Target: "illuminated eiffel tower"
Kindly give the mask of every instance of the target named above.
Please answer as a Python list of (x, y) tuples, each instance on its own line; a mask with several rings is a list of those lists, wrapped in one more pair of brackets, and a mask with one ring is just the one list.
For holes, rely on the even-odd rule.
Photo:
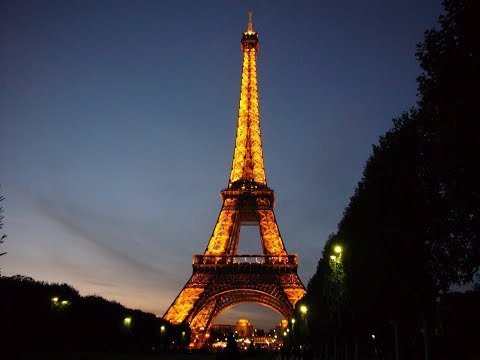
[[(174, 324), (189, 324), (196, 347), (201, 345), (208, 330), (218, 316), (226, 310), (240, 303), (256, 303), (269, 307), (285, 318), (289, 318), (297, 301), (305, 295), (305, 288), (297, 274), (297, 255), (287, 253), (277, 225), (274, 213), (274, 191), (267, 186), (263, 159), (259, 117), (256, 60), (259, 44), (258, 34), (253, 29), (250, 11), (248, 26), (241, 39), (241, 47), (243, 54), (243, 61), (238, 122), (233, 160), (228, 187), (221, 191), (223, 205), (204, 255), (193, 255), (193, 274), (163, 317)], [(237, 254), (241, 226), (259, 226), (263, 255), (247, 255)]]

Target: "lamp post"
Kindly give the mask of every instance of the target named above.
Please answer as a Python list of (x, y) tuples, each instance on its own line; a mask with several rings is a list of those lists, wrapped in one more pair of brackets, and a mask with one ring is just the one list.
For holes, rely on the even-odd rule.
[(301, 314), (300, 318), (300, 322), (299, 327), (297, 324), (297, 333), (300, 339), (301, 346), (308, 342), (307, 338), (308, 338), (307, 320), (306, 316), (308, 311), (307, 305), (303, 304), (299, 307), (300, 314)]
[[(341, 260), (343, 249), (340, 245), (336, 245), (333, 249), (334, 253), (330, 257), (331, 261), (333, 265), (333, 270), (335, 285), (335, 301), (337, 316), (337, 327), (336, 332), (339, 332), (340, 328), (340, 285), (341, 277), (340, 279), (341, 265)], [(334, 359), (337, 360), (337, 333), (334, 336)]]
[(161, 325), (160, 328), (160, 346), (161, 350), (165, 351), (166, 345), (165, 332), (166, 334), (166, 327), (165, 325)]
[(295, 333), (295, 325), (296, 319), (292, 317), (289, 322), (286, 329), (287, 333), (288, 334), (291, 329), (290, 340), (290, 345), (295, 345), (295, 344), (297, 341), (297, 337)]
[(341, 261), (343, 249), (340, 245), (336, 245), (333, 249), (335, 253), (330, 256), (331, 261), (333, 264), (333, 268), (336, 290), (336, 297), (337, 313), (338, 319), (337, 317), (338, 324), (340, 321), (340, 281), (341, 281), (340, 277), (341, 265)]

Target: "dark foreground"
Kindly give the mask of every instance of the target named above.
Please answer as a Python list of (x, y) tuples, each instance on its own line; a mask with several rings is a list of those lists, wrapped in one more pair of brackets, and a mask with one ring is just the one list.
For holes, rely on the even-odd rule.
[[(47, 352), (30, 353), (14, 354), (5, 354), (7, 356), (2, 359), (43, 359), (58, 360), (62, 359), (85, 360), (125, 360), (129, 359), (148, 360), (160, 359), (165, 360), (210, 360), (223, 359), (234, 360), (235, 357), (228, 356), (228, 357), (221, 356), (225, 354), (207, 353), (160, 353), (152, 354), (130, 353), (98, 353), (80, 352), (76, 353), (66, 352), (57, 352), (55, 353)], [(264, 353), (258, 353), (253, 356), (245, 353), (240, 355), (235, 359), (244, 360), (263, 360), (272, 359), (272, 353), (262, 352)]]

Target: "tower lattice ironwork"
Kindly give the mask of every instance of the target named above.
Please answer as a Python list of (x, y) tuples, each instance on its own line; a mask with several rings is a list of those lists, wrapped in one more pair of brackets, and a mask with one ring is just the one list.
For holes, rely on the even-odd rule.
[[(267, 306), (286, 318), (290, 317), (296, 303), (306, 292), (304, 286), (297, 274), (297, 254), (287, 254), (274, 214), (274, 191), (267, 186), (263, 159), (259, 117), (256, 59), (259, 48), (258, 34), (253, 29), (250, 11), (248, 26), (241, 39), (243, 58), (240, 98), (235, 146), (228, 187), (221, 191), (223, 205), (204, 254), (193, 256), (193, 274), (164, 315), (164, 319), (176, 324), (188, 324), (198, 345), (202, 343), (209, 328), (221, 313), (237, 304), (251, 302)], [(241, 226), (259, 226), (263, 255), (247, 255), (237, 254)]]

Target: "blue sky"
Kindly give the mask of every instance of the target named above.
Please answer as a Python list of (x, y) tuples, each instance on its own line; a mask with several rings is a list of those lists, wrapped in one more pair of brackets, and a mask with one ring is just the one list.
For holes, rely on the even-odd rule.
[[(9, 234), (0, 263), (3, 275), (23, 274), (44, 281), (67, 282), (86, 294), (97, 294), (161, 316), (191, 275), (191, 255), (204, 252), (221, 206), (219, 191), (227, 185), (234, 144), (241, 74), (240, 34), (246, 29), (247, 11), (254, 10), (254, 28), (260, 35), (258, 69), (261, 125), (268, 185), (276, 191), (276, 217), (288, 251), (299, 254), (299, 275), (306, 284), (313, 273), (328, 235), (334, 231), (362, 173), (373, 143), (391, 126), (391, 120), (415, 105), (418, 65), (413, 54), (426, 29), (433, 26), (441, 12), (441, 1), (180, 1), (0, 1), (0, 183), (5, 197), (5, 231)], [(272, 327), (279, 317), (268, 309), (243, 304), (225, 313), (219, 321), (227, 322), (246, 316), (258, 327)], [(240, 239), (240, 251), (260, 252), (258, 233), (246, 228)]]

